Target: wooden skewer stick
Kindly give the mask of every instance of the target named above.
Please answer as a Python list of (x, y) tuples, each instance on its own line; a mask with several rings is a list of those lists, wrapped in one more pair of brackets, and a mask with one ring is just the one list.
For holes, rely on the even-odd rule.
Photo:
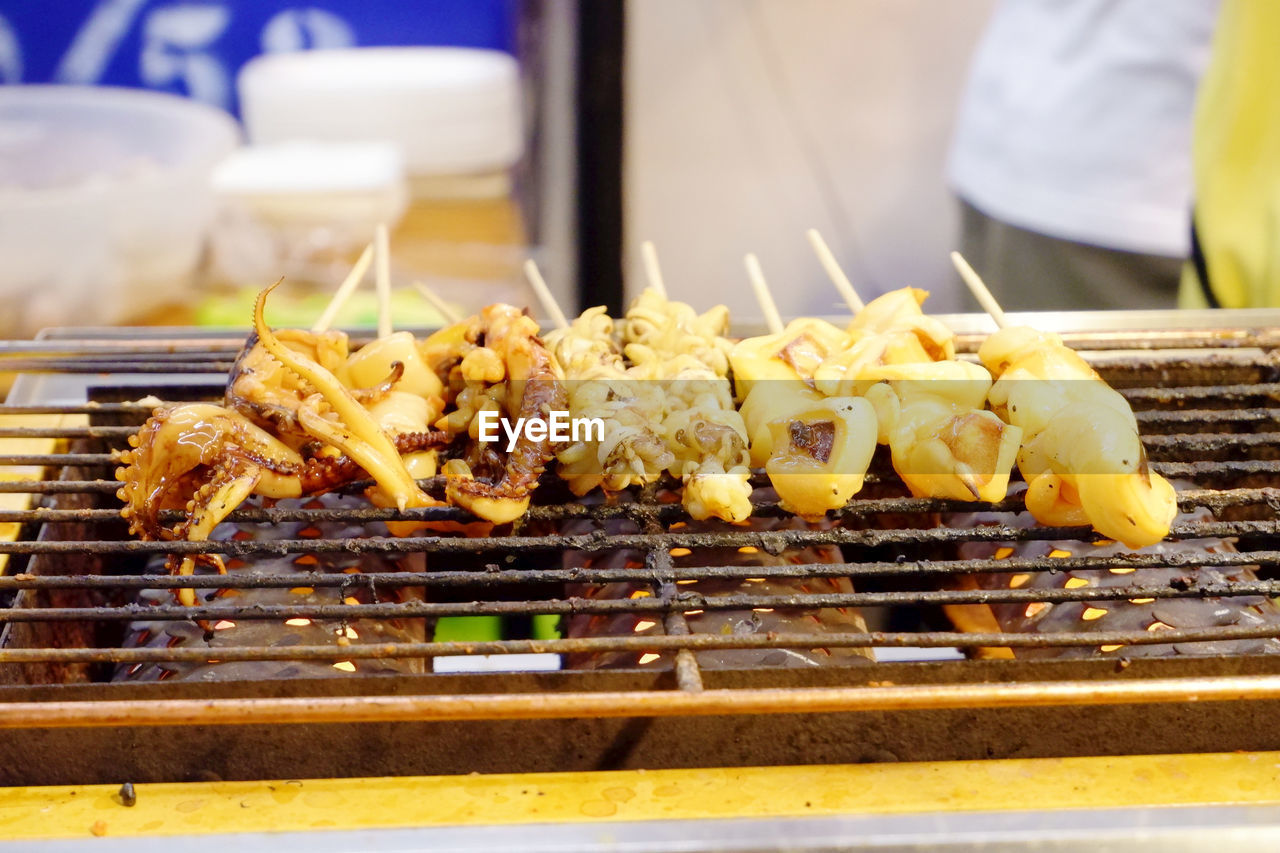
[(820, 263), (850, 309), (855, 315), (863, 310), (865, 305), (824, 240), (816, 229), (810, 229), (806, 232), (810, 243), (818, 257)]
[(645, 271), (648, 287), (654, 290), (664, 298), (668, 297), (658, 260), (655, 246), (652, 241), (644, 241), (641, 246), (642, 261)]
[(997, 301), (978, 274), (959, 252), (953, 251), (949, 254), (953, 264), (963, 280), (979, 303), (990, 315), (995, 322), (998, 328), (1006, 328), (1009, 324), (1003, 311)]
[(530, 259), (524, 263), (524, 271), (544, 310), (558, 328), (567, 329), (570, 325), (564, 313), (547, 285), (534, 261)]
[(447, 303), (437, 294), (420, 281), (414, 281), (414, 286), (424, 298), (441, 316), (444, 321), (449, 324), (456, 324), (463, 319), (454, 308)]
[(378, 302), (378, 337), (388, 337), (393, 331), (391, 304), (390, 256), (388, 229), (381, 223), (375, 231), (376, 287)]
[(771, 334), (781, 333), (784, 329), (784, 325), (775, 303), (770, 292), (757, 257), (752, 253), (748, 253), (745, 257), (745, 265), (757, 300), (762, 310), (766, 324)]
[(327, 331), (332, 324), (337, 315), (366, 275), (373, 258), (374, 246), (370, 243), (363, 251), (344, 280), (338, 288), (323, 312), (313, 325), (311, 331), (317, 334)]

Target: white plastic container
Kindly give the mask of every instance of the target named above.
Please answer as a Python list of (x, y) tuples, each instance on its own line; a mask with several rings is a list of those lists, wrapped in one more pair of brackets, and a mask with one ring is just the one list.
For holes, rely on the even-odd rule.
[(180, 301), (200, 260), (213, 206), (209, 177), (215, 165), (238, 144), (239, 130), (232, 117), (220, 110), (167, 94), (104, 87), (4, 86), (0, 93), (0, 336), (23, 336), (50, 325), (107, 324), (147, 315), (151, 307)]
[[(380, 143), (393, 145), (401, 152), (410, 194), (408, 208), (391, 232), (391, 280), (398, 289), (420, 280), (465, 314), (494, 301), (529, 302), (520, 264), (531, 251), (511, 172), (524, 154), (522, 94), (518, 62), (509, 54), (500, 51), (442, 47), (370, 47), (263, 55), (246, 64), (237, 81), (246, 133), (254, 146), (293, 143)], [(314, 277), (326, 292), (342, 277), (340, 273)], [(314, 251), (315, 240), (298, 247), (298, 257)], [(408, 315), (404, 323), (429, 320)], [(429, 309), (414, 292), (412, 301)]]
[(256, 144), (290, 141), (390, 141), (401, 147), (407, 172), (413, 177), (476, 174), (505, 170), (517, 162), (523, 150), (518, 65), (513, 57), (500, 51), (444, 47), (398, 48), (392, 47), (310, 51), (272, 54), (255, 58), (242, 69), (238, 81), (242, 114), (250, 140)]

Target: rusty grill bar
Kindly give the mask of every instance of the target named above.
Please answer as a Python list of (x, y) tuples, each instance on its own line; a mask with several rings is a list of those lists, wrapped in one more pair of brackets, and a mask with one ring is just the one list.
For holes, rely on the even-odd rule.
[[(0, 495), (30, 495), (31, 508), (0, 508), (0, 525), (17, 525), (24, 534), (0, 545), (10, 564), (0, 579), (2, 641), (19, 625), (41, 625), (41, 637), (71, 625), (85, 637), (134, 620), (430, 619), (455, 615), (644, 614), (663, 626), (661, 635), (371, 643), (346, 646), (220, 646), (216, 648), (119, 648), (80, 643), (0, 644), (0, 672), (30, 666), (273, 660), (435, 659), (462, 655), (675, 653), (669, 676), (581, 671), (531, 683), (526, 676), (479, 676), (472, 688), (453, 690), (459, 676), (423, 675), (396, 684), (417, 698), (381, 696), (377, 678), (357, 687), (326, 681), (299, 688), (315, 702), (357, 690), (349, 709), (356, 719), (531, 719), (568, 715), (575, 707), (603, 717), (626, 716), (627, 702), (644, 714), (812, 713), (893, 708), (989, 708), (1174, 701), (1191, 696), (1255, 699), (1264, 704), (1279, 697), (1280, 662), (1245, 659), (1059, 662), (969, 660), (912, 664), (875, 662), (843, 673), (712, 673), (699, 668), (696, 651), (763, 648), (960, 649), (1138, 646), (1280, 637), (1280, 621), (1269, 625), (1041, 634), (940, 630), (941, 605), (1087, 602), (1280, 595), (1280, 329), (1267, 324), (1140, 333), (1124, 330), (1065, 334), (1133, 404), (1154, 471), (1196, 484), (1179, 492), (1181, 510), (1208, 509), (1215, 519), (1174, 525), (1175, 538), (1236, 537), (1237, 553), (959, 559), (955, 549), (964, 542), (1092, 541), (1087, 528), (939, 527), (940, 515), (974, 511), (974, 504), (893, 495), (896, 475), (879, 459), (867, 479), (871, 493), (834, 514), (831, 529), (706, 532), (670, 529), (688, 516), (649, 489), (630, 503), (582, 506), (549, 476), (540, 501), (509, 535), (468, 538), (433, 536), (147, 543), (128, 539), (115, 499), (114, 455), (152, 407), (130, 401), (150, 392), (175, 401), (215, 396), (216, 385), (185, 386), (192, 375), (224, 373), (242, 342), (240, 335), (165, 336), (140, 341), (106, 329), (89, 337), (0, 344), (0, 369), (37, 377), (80, 375), (101, 401), (42, 403), (38, 397), (2, 407), (0, 427), (0, 451), (11, 441), (53, 442), (45, 452), (0, 452)], [(50, 725), (110, 725), (112, 696), (136, 696), (169, 702), (262, 702), (255, 689), (188, 685), (67, 685), (96, 693), (34, 694), (40, 683), (0, 688), (0, 727), (40, 727), (40, 708), (48, 709)], [(221, 554), (227, 558), (337, 552), (428, 555), (427, 571), (171, 577), (144, 568), (154, 554)], [(898, 622), (865, 633), (716, 635), (691, 633), (685, 613), (763, 609), (876, 608), (891, 614), (924, 614), (908, 630)], [(236, 605), (219, 601), (192, 607), (119, 603), (136, 591), (162, 589), (283, 589), (297, 587), (373, 592), (373, 603)], [(1073, 588), (971, 589), (956, 584), (966, 576), (1110, 569), (1187, 568), (1178, 582)], [(466, 521), (470, 517), (451, 506), (399, 512), (372, 507), (299, 509), (276, 507), (237, 509), (231, 522), (373, 522), (399, 519)], [(769, 553), (818, 546), (840, 547), (843, 562), (770, 566), (676, 565), (671, 550), (712, 548), (756, 548)], [(851, 578), (855, 592), (703, 595), (686, 582), (759, 578)], [(566, 549), (595, 554), (631, 548), (645, 556), (639, 565), (566, 568), (560, 560)], [(591, 599), (555, 592), (578, 584), (630, 583), (649, 592), (640, 598)], [(1198, 566), (1255, 568), (1257, 581), (1210, 582), (1190, 571)], [(111, 573), (81, 574), (63, 569), (67, 560), (110, 561)], [(406, 588), (426, 589), (425, 600), (381, 601), (377, 593)], [(305, 724), (330, 719), (299, 704), (281, 718)], [(556, 531), (565, 522), (594, 522), (594, 532), (565, 535)], [(982, 510), (1019, 513), (1024, 505), (1016, 495)], [(264, 706), (229, 714), (226, 722), (253, 723)], [(603, 525), (627, 519), (639, 533), (605, 533)], [(214, 726), (191, 706), (174, 719)], [(781, 516), (776, 503), (761, 502), (756, 515)], [(981, 336), (961, 335), (960, 350), (972, 352)], [(1097, 682), (1068, 691), (1081, 672)], [(422, 485), (439, 497), (444, 485), (438, 478)], [(471, 697), (466, 712), (442, 709)], [(160, 373), (173, 379), (131, 387)], [(873, 685), (897, 685), (878, 698)], [(557, 695), (568, 704), (549, 713)]]

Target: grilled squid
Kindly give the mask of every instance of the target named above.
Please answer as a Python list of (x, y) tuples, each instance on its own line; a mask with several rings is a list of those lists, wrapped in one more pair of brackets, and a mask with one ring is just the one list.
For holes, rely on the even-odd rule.
[[(852, 320), (846, 331), (855, 340), (871, 335), (887, 335), (893, 338), (903, 354), (897, 357), (897, 361), (918, 360), (941, 361), (955, 359), (954, 334), (944, 323), (923, 313), (922, 306), (929, 295), (929, 291), (907, 287), (891, 291), (871, 301)], [(923, 358), (907, 357), (906, 353), (917, 347)]]
[(779, 333), (745, 339), (735, 344), (729, 354), (737, 393), (742, 397), (747, 396), (756, 382), (764, 380), (798, 380), (811, 382), (818, 367), (834, 355), (845, 350), (850, 344), (849, 335), (826, 321), (809, 318), (797, 318), (790, 323)]
[[(441, 433), (412, 431), (389, 436), (364, 406), (324, 363), (342, 369), (346, 364), (345, 337), (288, 334), (289, 346), (266, 325), (262, 313), (269, 287), (259, 295), (254, 312), (255, 332), (238, 361), (227, 391), (228, 406), (193, 404), (159, 408), (129, 441), (131, 449), (121, 454), (116, 476), (123, 483), (118, 492), (131, 533), (150, 540), (206, 541), (213, 529), (251, 494), (272, 498), (294, 498), (331, 489), (368, 475), (375, 478), (375, 494), (399, 507), (440, 505), (421, 491), (403, 464), (402, 455), (429, 450), (444, 441)], [(166, 562), (171, 572), (191, 575), (199, 562), (226, 569), (217, 555), (173, 556)], [(163, 510), (183, 510), (185, 518), (170, 527), (160, 521)], [(183, 604), (195, 603), (191, 589), (176, 591)]]
[(653, 289), (647, 289), (628, 311), (623, 326), (624, 353), (634, 362), (630, 373), (638, 379), (660, 381), (664, 392), (663, 428), (666, 444), (675, 459), (668, 471), (684, 483), (683, 503), (694, 519), (718, 518), (727, 521), (743, 521), (751, 515), (747, 428), (736, 408), (728, 379), (730, 343), (723, 336), (728, 324), (728, 311), (721, 305), (699, 316), (687, 304), (670, 301)]
[(557, 453), (560, 474), (576, 495), (582, 495), (599, 485), (613, 491), (657, 481), (675, 461), (662, 436), (663, 395), (660, 383), (640, 380), (630, 374), (614, 337), (614, 323), (602, 306), (586, 310), (566, 329), (558, 329), (546, 334), (546, 343), (565, 373), (571, 417), (600, 418), (604, 424), (603, 436), (589, 436), (568, 444)]
[(741, 408), (751, 439), (751, 464), (765, 469), (784, 509), (810, 520), (820, 518), (829, 510), (841, 508), (861, 489), (877, 442), (877, 423), (874, 409), (866, 399), (854, 397), (824, 397), (795, 379), (754, 383)]
[[(458, 396), (458, 411), (439, 422), (446, 430), (478, 437), (479, 412), (496, 411), (515, 422), (522, 418), (548, 419), (552, 411), (567, 411), (568, 400), (559, 367), (538, 336), (538, 324), (519, 308), (495, 303), (461, 324), (461, 338), (471, 344), (456, 366), (465, 386)], [(555, 444), (549, 436), (537, 438), (522, 430), (513, 450), (504, 457), (479, 440), (471, 443), (467, 459), (451, 459), (444, 465), (448, 501), (491, 523), (500, 524), (513, 521), (526, 513), (531, 496), (546, 465), (554, 456)]]
[(1042, 523), (1055, 526), (1090, 525), (1102, 534), (1135, 548), (1151, 545), (1166, 537), (1177, 511), (1175, 490), (1162, 476), (1150, 470), (1132, 410), (1123, 396), (1108, 386), (1094, 370), (1056, 335), (1024, 327), (1010, 327), (991, 335), (980, 348), (979, 357), (997, 378), (988, 396), (993, 409), (1007, 422), (1023, 429), (1023, 445), (1018, 455), (1018, 466), (1028, 484), (1026, 507)]

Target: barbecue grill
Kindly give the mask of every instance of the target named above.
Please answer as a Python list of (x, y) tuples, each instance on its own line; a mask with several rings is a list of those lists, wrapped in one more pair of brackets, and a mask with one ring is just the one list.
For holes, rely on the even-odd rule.
[[(1179, 507), (1207, 509), (1213, 516), (1174, 525), (1176, 538), (1232, 537), (1238, 551), (1200, 556), (1193, 565), (1255, 568), (1257, 581), (1203, 583), (1190, 566), (1180, 581), (1099, 587), (986, 589), (958, 582), (967, 575), (1180, 566), (1177, 557), (1131, 554), (1112, 557), (960, 559), (957, 549), (966, 541), (1090, 539), (1083, 528), (948, 527), (938, 521), (973, 505), (903, 496), (887, 463), (874, 465), (867, 486), (825, 529), (683, 530), (684, 510), (649, 490), (624, 503), (580, 504), (554, 482), (544, 486), (528, 517), (500, 536), (145, 542), (130, 539), (118, 514), (112, 455), (160, 401), (216, 399), (244, 335), (160, 329), (58, 330), (35, 341), (0, 344), (0, 369), (19, 374), (0, 419), (0, 521), (13, 533), (0, 546), (8, 564), (0, 579), (0, 785), (28, 785), (555, 771), (722, 767), (1215, 752), (1279, 749), (1280, 657), (1215, 652), (1233, 641), (1280, 637), (1280, 624), (1043, 634), (957, 631), (943, 617), (943, 605), (1280, 596), (1280, 311), (1211, 313), (1011, 315), (1013, 320), (1059, 331), (1134, 405), (1153, 469), (1180, 482)], [(514, 633), (497, 640), (363, 643), (344, 646), (120, 647), (122, 628), (132, 620), (434, 620), (447, 616), (502, 616), (515, 627), (538, 615), (631, 614), (660, 624), (661, 634), (540, 638)], [(825, 647), (870, 649), (878, 659), (853, 666), (800, 668), (708, 668), (697, 655), (724, 649), (813, 647), (812, 634), (698, 634), (689, 629), (689, 611), (860, 608), (875, 630), (823, 634)], [(344, 678), (106, 683), (121, 663), (283, 660), (334, 662), (389, 659), (426, 661), (427, 673)], [(427, 555), (426, 571), (170, 577), (146, 566), (157, 553), (216, 553), (230, 557), (339, 552)], [(194, 608), (136, 602), (141, 589), (293, 588), (362, 591), (360, 602), (236, 606), (234, 598), (215, 598)], [(430, 672), (444, 658), (524, 654), (637, 656), (633, 667), (529, 672)], [(461, 510), (275, 507), (237, 509), (232, 521), (360, 523), (396, 519), (467, 520)], [(749, 548), (771, 552), (807, 546), (838, 546), (845, 562), (760, 567), (676, 564), (672, 549)], [(1194, 647), (1202, 653), (1162, 658), (1110, 654), (1071, 660), (992, 659), (976, 653), (990, 648), (1140, 646), (1158, 643)], [(700, 594), (685, 581), (850, 577), (853, 592)], [(644, 557), (624, 566), (565, 567), (565, 551), (599, 554), (624, 547)], [(960, 351), (972, 353), (987, 327), (985, 317), (955, 316)], [(593, 599), (572, 594), (583, 584), (632, 583), (643, 596)], [(607, 521), (627, 518), (638, 533), (608, 533)], [(388, 590), (423, 589), (421, 597), (398, 598)], [(1016, 495), (989, 509), (1018, 511)], [(586, 523), (588, 532), (565, 534), (569, 522)], [(782, 514), (766, 500), (756, 515)]]

